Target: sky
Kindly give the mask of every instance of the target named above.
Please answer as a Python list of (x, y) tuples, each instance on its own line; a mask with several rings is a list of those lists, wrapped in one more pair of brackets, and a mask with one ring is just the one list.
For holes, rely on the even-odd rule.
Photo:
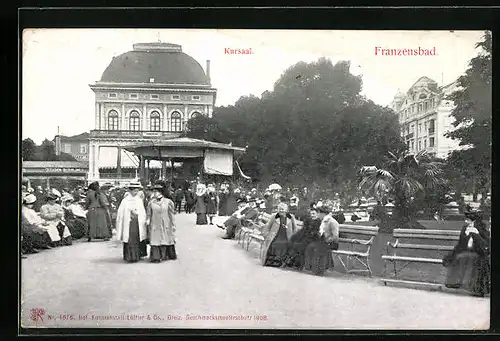
[[(311, 62), (323, 57), (331, 59), (333, 63), (339, 60), (351, 60), (351, 73), (363, 77), (363, 94), (379, 105), (389, 105), (398, 90), (405, 92), (420, 76), (427, 76), (441, 84), (451, 83), (464, 73), (470, 59), (478, 54), (475, 44), (482, 39), (483, 31), (338, 31), (316, 30), (230, 30), (116, 29), (33, 29), (22, 32), (22, 119), (23, 139), (30, 138), (39, 144), (46, 138), (51, 139), (59, 132), (64, 135), (70, 136), (94, 129), (95, 99), (89, 85), (98, 81), (113, 57), (132, 50), (133, 43), (162, 41), (181, 45), (183, 51), (197, 60), (205, 70), (206, 60), (211, 60), (210, 72), (212, 84), (217, 90), (217, 106), (233, 105), (241, 96), (252, 94), (259, 97), (264, 91), (272, 89), (275, 82), (287, 68), (301, 61)], [(376, 47), (395, 49), (435, 48), (437, 56), (383, 56), (374, 52)], [(225, 48), (253, 49), (252, 55), (229, 55), (224, 53)]]

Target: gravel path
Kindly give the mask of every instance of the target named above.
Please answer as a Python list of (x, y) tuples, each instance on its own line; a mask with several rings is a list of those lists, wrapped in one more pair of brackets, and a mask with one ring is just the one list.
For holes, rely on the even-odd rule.
[[(133, 264), (127, 264), (122, 261), (122, 245), (116, 241), (104, 242), (77, 242), (72, 246), (43, 251), (22, 260), (22, 326), (27, 327), (100, 327), (160, 328), (217, 328), (234, 329), (247, 328), (270, 329), (483, 329), (489, 328), (490, 299), (439, 292), (382, 286), (374, 279), (345, 275), (333, 272), (324, 277), (260, 266), (257, 257), (257, 250), (245, 251), (234, 241), (220, 239), (224, 232), (214, 226), (195, 226), (195, 215), (179, 214), (178, 219), (178, 260), (155, 264), (150, 263), (146, 260)], [(32, 308), (44, 308), (43, 320), (33, 322), (29, 317)]]

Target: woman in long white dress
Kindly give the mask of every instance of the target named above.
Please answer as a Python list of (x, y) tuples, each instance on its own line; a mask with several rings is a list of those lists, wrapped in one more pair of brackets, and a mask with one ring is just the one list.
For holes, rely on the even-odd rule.
[(139, 190), (142, 188), (141, 184), (137, 182), (131, 182), (128, 187), (128, 195), (125, 195), (121, 202), (117, 212), (116, 227), (117, 229), (116, 238), (123, 242), (123, 257), (126, 262), (136, 262), (147, 255), (144, 249), (147, 237), (146, 220), (146, 211), (142, 200), (138, 195)]
[(146, 213), (147, 217), (146, 222), (148, 226), (148, 232), (150, 244), (150, 258), (151, 262), (158, 263), (164, 260), (176, 259), (175, 244), (175, 222), (174, 218), (175, 206), (172, 200), (166, 197), (164, 193), (167, 189), (160, 185), (155, 185), (153, 188), (153, 195), (147, 206)]

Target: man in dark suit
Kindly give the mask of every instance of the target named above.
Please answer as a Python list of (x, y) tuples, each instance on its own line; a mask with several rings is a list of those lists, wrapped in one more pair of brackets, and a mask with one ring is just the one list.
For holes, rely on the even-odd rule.
[[(252, 198), (246, 204), (243, 200), (241, 208), (225, 221), (224, 224), (226, 230), (226, 234), (221, 239), (232, 239), (235, 237), (235, 233), (236, 229), (241, 227), (244, 221), (248, 220), (253, 221), (259, 216), (259, 212), (256, 206), (256, 199)], [(224, 229), (224, 226), (216, 225), (220, 228)]]
[(181, 213), (181, 209), (182, 201), (184, 197), (184, 192), (182, 188), (180, 186), (175, 192), (174, 196), (175, 204), (175, 209), (177, 213)]

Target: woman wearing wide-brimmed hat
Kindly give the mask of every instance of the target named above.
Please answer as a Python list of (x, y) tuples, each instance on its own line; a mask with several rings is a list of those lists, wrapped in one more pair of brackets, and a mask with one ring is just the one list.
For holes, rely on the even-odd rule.
[(208, 223), (207, 218), (207, 209), (208, 199), (206, 187), (204, 184), (198, 184), (196, 190), (196, 194), (195, 213), (197, 214), (196, 225), (205, 225)]
[(98, 182), (93, 182), (88, 186), (89, 188), (86, 198), (85, 206), (84, 206), (87, 211), (88, 232), (87, 237), (89, 242), (93, 239), (102, 239), (107, 240), (111, 238), (111, 223), (112, 225), (111, 216), (109, 210), (109, 203), (105, 194), (101, 192), (100, 187)]
[(175, 250), (175, 221), (174, 217), (175, 213), (175, 206), (172, 200), (165, 196), (166, 188), (160, 184), (158, 184), (152, 187), (152, 196), (146, 209), (146, 223), (148, 227), (148, 235), (151, 248), (150, 251), (150, 258), (151, 262), (158, 263), (164, 260), (176, 259), (177, 258)]
[(40, 210), (40, 217), (46, 221), (51, 232), (56, 227), (60, 237), (60, 245), (72, 245), (72, 239), (71, 234), (65, 222), (65, 217), (64, 210), (61, 205), (56, 202), (61, 198), (60, 192), (54, 189), (52, 189), (47, 196), (47, 203), (42, 206)]
[(138, 182), (131, 182), (128, 186), (128, 192), (123, 198), (118, 209), (116, 223), (116, 230), (117, 228), (116, 238), (123, 242), (123, 257), (126, 262), (137, 262), (143, 257), (147, 256), (146, 241), (147, 237), (146, 218), (146, 213), (143, 201), (138, 194), (142, 187), (142, 185)]
[(36, 195), (30, 194), (23, 197), (23, 203), (21, 219), (22, 250), (27, 253), (34, 253), (38, 252), (37, 249), (45, 249), (50, 248), (51, 244), (60, 240), (60, 237), (56, 228), (52, 229), (55, 239), (53, 241), (48, 233), (48, 227), (45, 221), (37, 215), (33, 208), (33, 206), (36, 201)]
[(445, 284), (450, 288), (462, 288), (468, 290), (474, 295), (479, 296), (483, 296), (489, 293), (490, 279), (490, 234), (485, 223), (483, 222), (482, 211), (476, 210), (468, 210), (464, 212), (465, 218), (465, 224), (463, 227), (457, 244), (452, 251), (443, 258), (443, 265), (448, 268), (448, 272)]

